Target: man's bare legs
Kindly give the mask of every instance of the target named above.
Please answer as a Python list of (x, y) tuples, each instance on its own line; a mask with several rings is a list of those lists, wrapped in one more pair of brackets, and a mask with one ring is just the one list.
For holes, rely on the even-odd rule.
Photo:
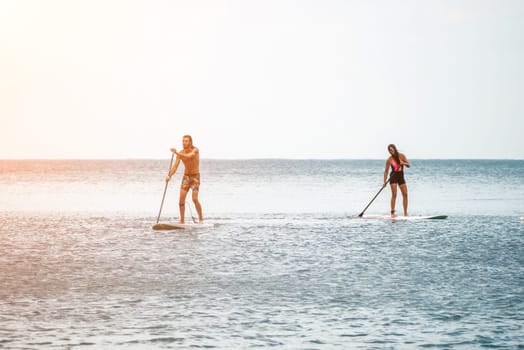
[(198, 190), (193, 190), (192, 193), (192, 199), (197, 211), (199, 219), (199, 223), (201, 224), (204, 222), (203, 218), (202, 209), (201, 205), (198, 199)]
[[(180, 223), (183, 224), (185, 223), (185, 204), (188, 191), (180, 190), (179, 208), (180, 210)], [(204, 222), (203, 218), (202, 209), (201, 205), (198, 199), (198, 190), (193, 190), (192, 193), (192, 199), (197, 211), (199, 219), (199, 223), (203, 223)]]
[(179, 204), (180, 216), (180, 224), (184, 224), (185, 222), (185, 205), (186, 197), (188, 192), (181, 189), (180, 192)]

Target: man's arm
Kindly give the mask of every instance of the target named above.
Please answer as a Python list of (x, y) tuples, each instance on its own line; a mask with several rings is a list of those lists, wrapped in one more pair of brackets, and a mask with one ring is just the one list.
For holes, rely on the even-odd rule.
[(181, 153), (176, 151), (176, 149), (172, 149), (177, 156), (178, 157), (186, 159), (189, 159), (195, 157), (198, 153), (198, 148), (195, 147), (195, 148), (188, 153)]
[(171, 177), (172, 176), (174, 175), (178, 167), (180, 162), (180, 158), (177, 157), (175, 164), (170, 170), (167, 177), (166, 178), (166, 182), (170, 181)]

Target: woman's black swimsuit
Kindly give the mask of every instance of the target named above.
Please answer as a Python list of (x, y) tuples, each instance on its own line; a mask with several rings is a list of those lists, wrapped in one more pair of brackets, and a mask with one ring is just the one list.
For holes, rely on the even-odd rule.
[(390, 175), (390, 184), (394, 184), (396, 183), (400, 185), (402, 185), (406, 183), (403, 170), (399, 171), (392, 171)]

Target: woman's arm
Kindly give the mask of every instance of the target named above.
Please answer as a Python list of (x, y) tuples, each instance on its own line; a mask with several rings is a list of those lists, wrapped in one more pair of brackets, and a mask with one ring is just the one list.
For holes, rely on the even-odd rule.
[(389, 169), (391, 164), (391, 158), (388, 158), (386, 162), (386, 164), (384, 172), (384, 180), (383, 182), (385, 186), (387, 180), (388, 174)]
[(408, 160), (404, 154), (400, 153), (399, 156), (399, 158), (401, 165), (405, 165), (406, 167), (410, 168), (410, 164)]

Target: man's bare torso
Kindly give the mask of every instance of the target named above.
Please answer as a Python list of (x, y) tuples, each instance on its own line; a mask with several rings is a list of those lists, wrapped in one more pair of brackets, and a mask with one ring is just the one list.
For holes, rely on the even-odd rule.
[(185, 169), (184, 172), (185, 175), (194, 175), (199, 173), (199, 153), (198, 148), (194, 147), (191, 148), (186, 150), (186, 149), (182, 150), (180, 153), (184, 154), (188, 154), (194, 151), (196, 151), (195, 155), (191, 158), (180, 158), (184, 164)]

